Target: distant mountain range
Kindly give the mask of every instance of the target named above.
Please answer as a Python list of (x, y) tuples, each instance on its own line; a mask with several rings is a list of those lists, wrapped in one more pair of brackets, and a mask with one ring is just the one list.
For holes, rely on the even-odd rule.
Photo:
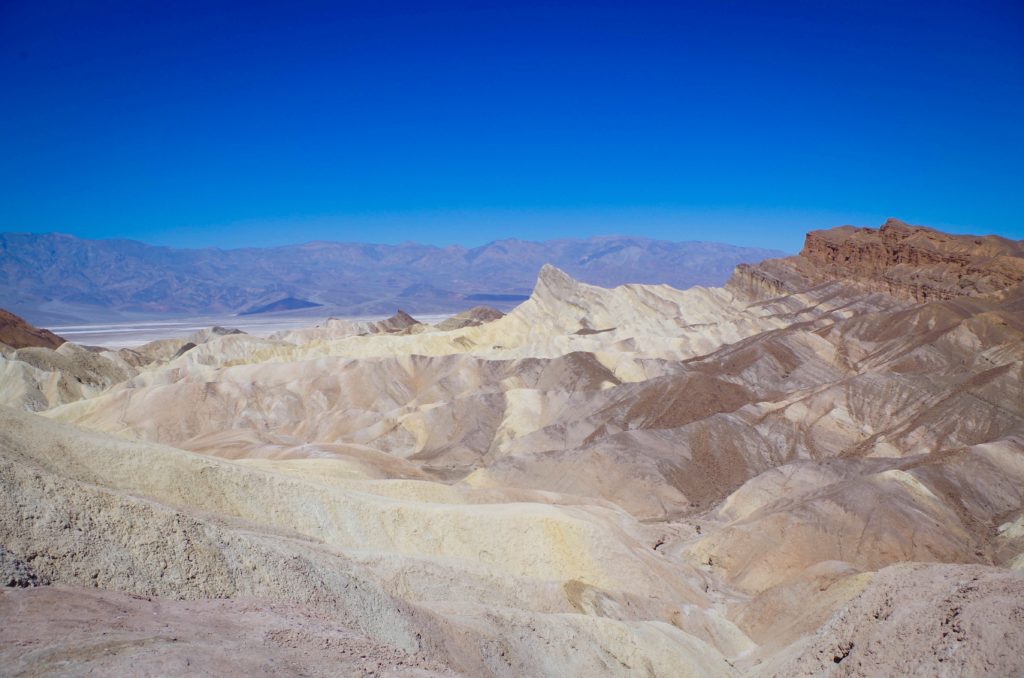
[(492, 242), (476, 248), (442, 247), (412, 243), (394, 245), (324, 242), (266, 248), (216, 249), (181, 249), (153, 246), (130, 240), (87, 240), (61, 234), (0, 233), (0, 304), (36, 323), (110, 319), (130, 315), (197, 315), (274, 312), (359, 315), (389, 313), (400, 307), (414, 313), (457, 311), (482, 302), (507, 307), (528, 296), (540, 268), (547, 262), (586, 282), (608, 287), (626, 283), (664, 283), (677, 288), (723, 284), (736, 265), (781, 256), (782, 252), (707, 242), (670, 242), (637, 237), (602, 237), (534, 242), (511, 239)]

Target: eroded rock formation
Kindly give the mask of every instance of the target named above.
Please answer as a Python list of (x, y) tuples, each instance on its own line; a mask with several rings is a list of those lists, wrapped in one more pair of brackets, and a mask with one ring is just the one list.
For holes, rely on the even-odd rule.
[[(77, 626), (59, 643), (56, 620), (67, 601), (79, 597), (93, 627), (127, 637), (102, 610), (137, 617), (157, 608), (177, 630), (187, 599), (211, 633), (224, 626), (231, 647), (315, 673), (351, 667), (347, 647), (372, 657), (379, 673), (494, 675), (822, 675), (1020, 673), (1024, 601), (1024, 291), (1019, 281), (1021, 242), (944, 235), (891, 222), (879, 230), (844, 228), (810, 234), (802, 255), (739, 268), (726, 288), (593, 287), (549, 266), (541, 271), (531, 298), (506, 315), (472, 313), (449, 328), (423, 325), (401, 315), (377, 324), (340, 320), (267, 338), (215, 331), (126, 353), (90, 354), (125, 371), (94, 388), (42, 400), (12, 387), (33, 358), (13, 357), (2, 374), (8, 408), (0, 410), (0, 492), (16, 500), (0, 506), (0, 573), (19, 586), (0, 593), (0, 610), (31, 604), (33, 636), (0, 630), (0, 661), (28, 672), (42, 670), (40, 649), (86, 670), (179, 666), (183, 655), (220, 667), (197, 634), (181, 629), (178, 648), (140, 620), (130, 642), (96, 662), (97, 635)], [(43, 354), (49, 361), (33, 383), (73, 378), (66, 345)], [(300, 659), (277, 641), (329, 646), (322, 662)], [(61, 586), (57, 599), (32, 589), (34, 584)], [(158, 652), (163, 664), (143, 663), (142, 647)], [(266, 630), (262, 637), (236, 631), (239, 623)], [(116, 592), (152, 598), (135, 603)]]

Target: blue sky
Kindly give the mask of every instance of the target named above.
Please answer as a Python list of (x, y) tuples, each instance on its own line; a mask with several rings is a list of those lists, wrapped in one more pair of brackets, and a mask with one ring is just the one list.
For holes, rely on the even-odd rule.
[(806, 230), (845, 223), (876, 226), (889, 216), (951, 230), (1024, 238), (1024, 7), (1018, 2), (623, 2), (245, 2), (6, 2), (0, 4), (0, 231), (60, 231), (86, 237), (124, 237), (177, 246), (267, 245), (320, 239), (474, 245), (504, 237), (534, 239), (620, 233), (678, 240), (699, 239), (796, 250)]

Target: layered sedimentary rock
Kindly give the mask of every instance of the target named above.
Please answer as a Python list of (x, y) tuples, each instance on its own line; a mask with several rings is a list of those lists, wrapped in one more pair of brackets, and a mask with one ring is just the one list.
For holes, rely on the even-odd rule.
[[(400, 672), (398, 660), (426, 671), (487, 675), (875, 675), (885, 672), (1018, 674), (1024, 597), (1024, 289), (1014, 281), (1020, 243), (947, 236), (891, 223), (882, 228), (813, 233), (802, 255), (739, 269), (726, 288), (593, 287), (546, 266), (529, 300), (506, 315), (471, 313), (472, 321), (431, 328), (400, 315), (378, 325), (339, 320), (269, 338), (211, 332), (193, 342), (146, 348), (118, 383), (47, 404), (40, 417), (23, 398), (0, 412), (0, 483), (17, 500), (0, 511), (0, 574), (19, 585), (60, 584), (68, 597), (83, 587), (198, 603), (214, 625), (251, 614), (279, 629), (303, 615), (319, 621), (299, 641), (368, 648), (382, 671)], [(31, 672), (33, 657), (0, 631), (0, 655)], [(230, 636), (272, 658), (287, 657), (271, 637)], [(209, 598), (253, 598), (256, 608), (202, 607)], [(152, 630), (140, 627), (136, 640), (178, 660)], [(64, 647), (73, 662), (96, 640), (79, 633)], [(0, 603), (9, 606), (33, 592), (12, 591)], [(102, 594), (81, 594), (89, 611)]]
[(840, 280), (856, 283), (864, 289), (883, 291), (894, 296), (920, 302), (981, 295), (1013, 287), (1024, 281), (1024, 247), (1021, 243), (996, 236), (981, 237), (946, 234), (926, 227), (909, 225), (890, 218), (880, 229), (848, 227), (809, 232), (799, 256), (740, 268), (740, 280), (776, 293), (791, 292), (811, 284)]

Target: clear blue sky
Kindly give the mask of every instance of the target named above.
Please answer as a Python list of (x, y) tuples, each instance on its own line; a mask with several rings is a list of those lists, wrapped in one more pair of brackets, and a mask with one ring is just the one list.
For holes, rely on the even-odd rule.
[(3, 0), (0, 9), (0, 231), (61, 231), (85, 237), (125, 237), (178, 246), (263, 245), (321, 239), (475, 245), (505, 236), (531, 239), (625, 233), (677, 240), (702, 239), (796, 250), (806, 229), (848, 223), (875, 225), (890, 216), (960, 232), (986, 232), (1024, 239), (1024, 2), (731, 2), (342, 2), (66, 2)]

